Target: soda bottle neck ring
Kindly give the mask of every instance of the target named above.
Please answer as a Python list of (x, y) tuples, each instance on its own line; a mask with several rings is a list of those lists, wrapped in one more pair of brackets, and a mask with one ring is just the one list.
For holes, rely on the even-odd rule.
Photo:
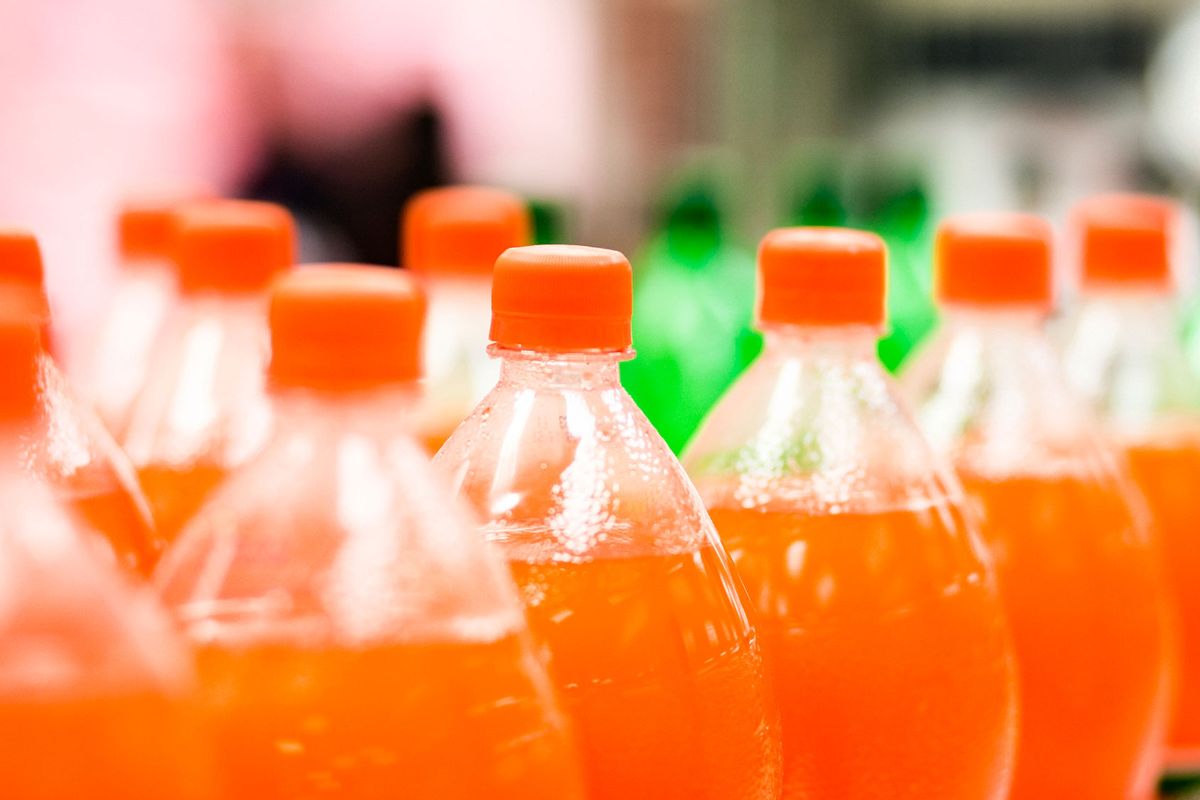
[(1042, 329), (1049, 315), (1049, 310), (1039, 305), (983, 305), (951, 303), (942, 303), (940, 310), (948, 326), (957, 328), (975, 326), (1020, 328), (1025, 329)]
[(507, 348), (492, 343), (487, 352), (501, 362), (501, 383), (510, 383), (529, 388), (569, 388), (582, 390), (607, 389), (620, 386), (619, 364), (634, 357), (632, 349), (620, 351), (563, 353)]
[(265, 388), (276, 403), (283, 405), (314, 405), (327, 404), (342, 407), (357, 405), (370, 406), (383, 402), (392, 403), (399, 401), (411, 410), (418, 403), (421, 393), (419, 381), (397, 381), (365, 382), (354, 384), (314, 385), (268, 380)]
[(874, 360), (878, 341), (884, 333), (883, 328), (872, 325), (799, 325), (779, 323), (759, 325), (763, 332), (765, 348), (770, 351), (784, 351), (802, 355), (806, 353), (819, 354), (841, 353), (851, 356), (868, 356)]
[(1130, 305), (1153, 304), (1166, 307), (1174, 303), (1180, 293), (1178, 287), (1173, 282), (1140, 281), (1126, 282), (1094, 280), (1080, 282), (1079, 291), (1080, 297), (1085, 301), (1095, 299)]

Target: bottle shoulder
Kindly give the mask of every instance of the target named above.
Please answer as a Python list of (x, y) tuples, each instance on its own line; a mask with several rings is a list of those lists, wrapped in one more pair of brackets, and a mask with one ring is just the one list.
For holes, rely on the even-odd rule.
[(40, 356), (39, 377), (41, 404), (41, 425), (31, 443), (31, 455), (36, 472), (54, 481), (82, 479), (121, 484), (128, 491), (136, 484), (128, 460), (93, 409), (75, 395), (54, 359), (46, 354)]
[(258, 449), (270, 427), (269, 403), (266, 398), (264, 373), (270, 351), (265, 312), (259, 304), (245, 301), (229, 310), (209, 302), (184, 304), (166, 327), (151, 357), (146, 381), (134, 399), (122, 444), (136, 466), (155, 463), (186, 464), (205, 459), (228, 465), (241, 463)]
[(59, 504), (39, 480), (9, 476), (0, 487), (0, 634), (0, 693), (26, 699), (43, 695), (56, 697), (138, 692), (175, 694), (185, 691), (191, 677), (184, 649), (148, 589), (128, 582), (105, 551), (89, 535), (83, 520)]
[(1138, 303), (1101, 298), (1083, 302), (1063, 327), (1063, 357), (1069, 380), (1106, 422), (1119, 433), (1137, 438), (1170, 436), (1175, 428), (1198, 428), (1200, 421), (1200, 375), (1187, 357), (1173, 304), (1164, 301)]
[(231, 475), (169, 549), (154, 576), (161, 595), (195, 639), (278, 639), (355, 644), (366, 642), (492, 640), (521, 629), (517, 599), (501, 563), (478, 536), (476, 521), (433, 474), (422, 447), (406, 433), (382, 436), (377, 425), (357, 427), (328, 420), (289, 428), (275, 435), (261, 453)]
[(870, 354), (767, 352), (739, 378), (710, 414), (683, 456), (685, 464), (708, 504), (827, 513), (869, 512), (924, 507), (959, 500), (958, 487), (928, 446), (889, 377)]
[(490, 539), (502, 543), (511, 557), (518, 550), (524, 560), (580, 559), (688, 552), (715, 541), (715, 532), (700, 500), (680, 463), (627, 393), (615, 380), (604, 386), (525, 386), (502, 379), (451, 437), (435, 458), (435, 464), (455, 489), (483, 518)]
[(982, 475), (1090, 475), (1112, 469), (1110, 448), (1091, 408), (1068, 381), (1060, 359), (1050, 340), (1037, 327), (965, 326), (939, 329), (926, 347), (919, 351), (901, 375), (901, 386), (932, 446), (960, 470)]

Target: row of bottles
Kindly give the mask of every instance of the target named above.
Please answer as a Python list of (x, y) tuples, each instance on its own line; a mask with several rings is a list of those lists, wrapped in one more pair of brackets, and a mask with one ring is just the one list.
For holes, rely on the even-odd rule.
[[(291, 217), (273, 204), (210, 200), (138, 210), (122, 222), (130, 264), (89, 358), (71, 369), (126, 449), (120, 450), (58, 371), (35, 241), (26, 234), (0, 233), (0, 493), (0, 590), (10, 598), (0, 619), (0, 762), (20, 796), (50, 800), (101, 788), (123, 797), (736, 798), (1149, 797), (1166, 756), (1186, 767), (1199, 749), (1200, 640), (1187, 622), (1200, 503), (1200, 420), (1169, 310), (1172, 208), (1145, 197), (1102, 197), (1080, 209), (1086, 300), (1067, 333), (1067, 370), (1045, 329), (1053, 301), (1050, 226), (1018, 213), (953, 217), (939, 226), (934, 259), (942, 326), (895, 384), (877, 358), (887, 310), (887, 248), (875, 234), (836, 228), (787, 228), (768, 233), (759, 248), (757, 325), (764, 349), (708, 415), (679, 462), (620, 383), (633, 352), (633, 270), (620, 252), (567, 245), (526, 246), (530, 228), (519, 200), (500, 192), (459, 188), (424, 194), (409, 207), (402, 239), (407, 273), (354, 264), (296, 268)], [(133, 320), (144, 301), (161, 322)]]

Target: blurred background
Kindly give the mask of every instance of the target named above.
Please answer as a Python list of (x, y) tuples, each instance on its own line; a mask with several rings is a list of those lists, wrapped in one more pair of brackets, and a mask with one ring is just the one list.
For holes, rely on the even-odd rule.
[[(285, 202), (301, 220), (303, 259), (396, 263), (397, 212), (413, 191), (448, 182), (478, 182), (513, 188), (532, 201), (539, 239), (609, 246), (631, 254), (640, 275), (660, 260), (690, 270), (708, 270), (734, 289), (717, 293), (739, 321), (748, 314), (753, 244), (768, 226), (787, 223), (846, 224), (877, 230), (893, 248), (892, 330), (880, 353), (893, 366), (933, 322), (927, 302), (929, 240), (937, 215), (967, 209), (1024, 208), (1061, 219), (1067, 206), (1088, 192), (1116, 188), (1150, 189), (1191, 199), (1200, 183), (1200, 7), (1181, 0), (496, 0), (59, 0), (53, 3), (0, 0), (0, 221), (31, 226), (43, 237), (54, 304), (65, 332), (87, 330), (111, 273), (112, 214), (122, 196), (147, 189), (194, 187)], [(744, 361), (757, 345), (747, 333), (725, 360)], [(643, 329), (640, 349), (654, 348)]]

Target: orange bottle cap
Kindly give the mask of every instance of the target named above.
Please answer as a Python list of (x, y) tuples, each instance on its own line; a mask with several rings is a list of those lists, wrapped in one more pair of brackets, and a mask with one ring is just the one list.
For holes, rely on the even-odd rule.
[(496, 261), (493, 274), (491, 340), (501, 347), (552, 352), (621, 352), (631, 347), (632, 270), (628, 261), (621, 253), (612, 250), (572, 245), (537, 245), (507, 249)]
[(404, 271), (382, 267), (347, 264), (307, 265), (280, 278), (272, 289), (269, 314), (272, 354), (268, 375), (274, 385), (329, 390), (351, 390), (419, 379), (421, 370), (421, 338), (425, 313), (425, 297), (417, 282)]
[(938, 228), (935, 245), (935, 297), (941, 303), (986, 306), (1030, 306), (1048, 310), (1053, 301), (1053, 281), (1051, 267), (1052, 228), (1047, 221), (1035, 215), (1003, 212), (962, 214), (945, 218)]
[(23, 288), (22, 301), (31, 312), (37, 314), (43, 323), (50, 322), (50, 308), (45, 288), (42, 256), (37, 239), (31, 232), (23, 229), (0, 229), (0, 281), (10, 286)]
[(497, 259), (507, 248), (528, 245), (531, 238), (531, 223), (525, 203), (517, 195), (498, 189), (470, 186), (453, 186), (423, 191), (412, 198), (404, 208), (402, 224), (402, 266), (430, 273), (481, 274), (489, 275)]
[(16, 228), (0, 229), (0, 278), (7, 283), (19, 283), (31, 286), (44, 286), (43, 263), (39, 245), (35, 236), (27, 230)]
[(41, 320), (31, 312), (25, 291), (19, 287), (11, 288), (0, 288), (0, 423), (23, 423), (35, 415), (39, 401), (39, 356), (42, 350), (40, 334)]
[(186, 203), (212, 199), (211, 193), (197, 190), (189, 192), (146, 194), (127, 199), (120, 210), (117, 221), (118, 247), (121, 255), (125, 260), (146, 259), (168, 259), (172, 254), (176, 211)]
[(760, 324), (783, 324), (825, 326), (859, 325), (882, 326), (886, 319), (886, 245), (877, 235), (868, 232), (841, 228), (794, 227), (771, 230), (761, 241), (758, 252), (759, 296), (757, 318)]
[(265, 290), (277, 274), (293, 265), (295, 258), (295, 233), (293, 220), (287, 209), (275, 204), (255, 201), (217, 200), (189, 204), (177, 210), (174, 234), (174, 257), (179, 273), (179, 288), (182, 293), (204, 292), (241, 293)]
[(1082, 250), (1082, 281), (1085, 286), (1112, 285), (1132, 285), (1169, 289), (1172, 283), (1170, 263), (1170, 241), (1177, 218), (1177, 206), (1167, 198), (1131, 193), (1111, 193), (1092, 197), (1080, 203), (1074, 211), (1073, 218), (1080, 231)]

